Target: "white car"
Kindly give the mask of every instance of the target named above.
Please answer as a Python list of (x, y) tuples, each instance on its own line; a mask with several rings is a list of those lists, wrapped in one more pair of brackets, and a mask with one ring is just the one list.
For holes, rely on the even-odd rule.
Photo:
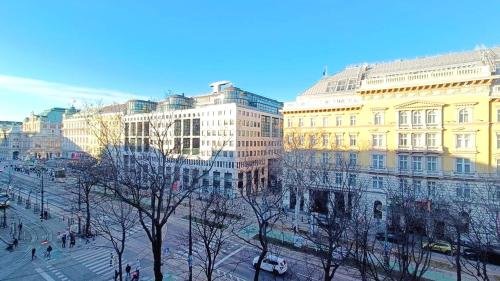
[[(287, 265), (286, 260), (280, 257), (272, 255), (268, 255), (268, 256), (264, 258), (261, 264), (261, 270), (263, 270), (274, 273), (275, 274), (280, 274), (278, 275), (284, 274), (287, 270)], [(255, 269), (256, 267), (258, 262), (259, 256), (258, 256), (253, 259), (253, 265)]]

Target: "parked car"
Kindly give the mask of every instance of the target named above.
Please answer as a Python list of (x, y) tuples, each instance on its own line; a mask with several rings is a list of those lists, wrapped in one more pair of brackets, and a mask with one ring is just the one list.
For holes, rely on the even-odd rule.
[(0, 207), (5, 207), (9, 206), (10, 202), (10, 199), (8, 195), (6, 195), (2, 194), (1, 196), (0, 194)]
[(389, 231), (385, 232), (380, 232), (376, 233), (376, 239), (381, 241), (385, 241), (386, 239), (386, 234), (387, 236), (387, 241), (391, 243), (400, 243), (402, 240), (401, 234), (400, 234), (396, 232)]
[(426, 241), (422, 242), (422, 248), (426, 249), (430, 249), (432, 251), (438, 252), (449, 255), (454, 255), (456, 251), (456, 248), (446, 241), (438, 240), (438, 241), (430, 243)]
[(498, 246), (489, 246), (481, 251), (477, 247), (471, 248), (465, 248), (463, 252), (463, 257), (472, 260), (481, 260), (481, 261), (497, 265), (500, 265), (500, 247)]
[[(275, 274), (280, 274), (278, 275), (284, 274), (287, 270), (287, 265), (286, 260), (280, 257), (272, 255), (268, 255), (268, 256), (264, 258), (260, 266), (261, 270), (263, 270), (274, 273)], [(259, 257), (259, 256), (258, 256), (253, 259), (253, 265), (256, 269)]]

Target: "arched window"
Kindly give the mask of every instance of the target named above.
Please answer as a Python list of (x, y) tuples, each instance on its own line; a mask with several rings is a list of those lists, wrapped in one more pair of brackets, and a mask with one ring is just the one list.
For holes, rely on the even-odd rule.
[(373, 215), (375, 219), (382, 219), (382, 203), (378, 200), (374, 202), (373, 211)]
[(468, 123), (469, 121), (469, 113), (468, 109), (464, 108), (459, 110), (459, 123)]
[(429, 110), (428, 112), (427, 110), (427, 114), (426, 123), (429, 124), (435, 124), (436, 122), (436, 111), (434, 110)]
[(420, 111), (413, 111), (412, 114), (412, 124), (415, 125), (421, 125), (422, 121), (422, 116)]

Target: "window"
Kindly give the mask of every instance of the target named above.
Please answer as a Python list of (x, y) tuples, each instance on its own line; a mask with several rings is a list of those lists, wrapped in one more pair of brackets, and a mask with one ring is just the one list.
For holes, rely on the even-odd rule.
[(352, 167), (357, 165), (357, 155), (358, 154), (350, 152), (352, 153), (349, 153), (349, 166)]
[(412, 156), (412, 170), (418, 172), (422, 171), (422, 156)]
[(456, 137), (456, 148), (462, 149), (471, 148), (471, 134), (457, 134)]
[(336, 134), (335, 137), (335, 146), (337, 147), (341, 147), (343, 144), (343, 135), (339, 134)]
[(398, 155), (398, 162), (399, 170), (402, 171), (407, 171), (408, 169), (408, 156), (406, 155)]
[(421, 112), (419, 111), (413, 111), (412, 114), (412, 125), (416, 125), (418, 126), (422, 124), (422, 119)]
[(373, 189), (382, 189), (383, 187), (383, 177), (379, 176), (373, 176), (372, 179), (372, 185)]
[(316, 118), (312, 117), (310, 119), (310, 127), (315, 127), (316, 123), (315, 125), (315, 119)]
[(312, 146), (316, 145), (316, 137), (315, 135), (311, 135), (310, 138), (310, 145)]
[(497, 122), (500, 122), (500, 109), (497, 109)]
[(381, 134), (373, 134), (372, 137), (372, 146), (375, 147), (383, 147), (383, 135)]
[(384, 167), (384, 155), (380, 154), (372, 154), (372, 168), (377, 169), (383, 169)]
[(427, 163), (427, 171), (432, 172), (437, 172), (438, 169), (437, 168), (438, 163), (437, 162), (437, 156), (428, 156), (426, 157)]
[(500, 134), (497, 134), (496, 137), (496, 145), (497, 149), (500, 149)]
[(326, 152), (322, 152), (322, 155), (321, 160), (323, 165), (327, 165), (329, 161), (328, 153)]
[(415, 193), (417, 194), (421, 194), (422, 192), (422, 181), (420, 180), (414, 179), (413, 182), (413, 188)]
[(328, 117), (323, 117), (322, 122), (323, 127), (327, 127), (328, 125)]
[(323, 134), (322, 137), (322, 145), (324, 146), (328, 146), (329, 138), (328, 134)]
[(414, 133), (416, 134), (412, 134), (412, 146), (415, 147), (422, 147), (423, 145), (423, 134), (421, 133)]
[(343, 164), (343, 157), (342, 153), (335, 153), (335, 164), (339, 166)]
[(374, 115), (374, 124), (377, 125), (381, 125), (383, 124), (383, 120), (382, 113), (380, 112), (376, 112)]
[(462, 174), (467, 174), (471, 173), (471, 163), (470, 159), (466, 158), (456, 158), (456, 172)]
[(346, 88), (346, 80), (339, 80), (337, 83), (336, 91), (344, 91)]
[(431, 198), (435, 196), (436, 194), (436, 187), (437, 185), (435, 181), (428, 181), (427, 184), (427, 193), (429, 198)]
[(353, 90), (355, 87), (356, 83), (356, 79), (349, 79), (348, 83), (347, 90)]
[(357, 136), (354, 134), (350, 134), (349, 137), (350, 140), (349, 143), (351, 147), (355, 147), (357, 144)]
[(496, 167), (497, 175), (500, 175), (500, 159), (497, 159), (496, 162)]
[(469, 110), (465, 108), (463, 108), (459, 110), (458, 115), (458, 122), (461, 123), (466, 123), (470, 122)]
[(299, 118), (299, 127), (303, 127), (304, 126), (303, 122), (303, 118)]
[(470, 198), (470, 187), (468, 183), (462, 183), (457, 186), (457, 196), (463, 198)]
[(408, 121), (407, 112), (405, 111), (400, 111), (399, 114), (399, 125), (408, 125)]
[(287, 119), (287, 125), (288, 127), (292, 127), (293, 126), (293, 122), (291, 118)]
[(404, 133), (400, 133), (399, 136), (399, 146), (402, 147), (407, 147), (408, 145), (408, 134)]
[(303, 145), (304, 143), (304, 135), (301, 135), (299, 138), (299, 145)]
[(336, 116), (336, 126), (342, 126), (342, 116)]
[(399, 183), (400, 189), (405, 190), (405, 191), (408, 190), (409, 185), (408, 180), (407, 178), (400, 178)]
[(436, 111), (434, 110), (428, 110), (426, 114), (426, 123), (429, 124), (436, 124)]
[(356, 174), (349, 174), (348, 179), (348, 185), (350, 186), (354, 186), (356, 183)]
[(373, 211), (373, 215), (375, 219), (382, 219), (383, 214), (383, 210), (382, 203), (379, 201), (375, 201), (374, 204)]
[(335, 172), (335, 184), (337, 185), (341, 185), (343, 180), (343, 176), (342, 173), (337, 172), (336, 174)]
[(434, 133), (427, 133), (426, 136), (426, 146), (429, 147), (436, 147), (436, 134)]
[(356, 124), (356, 117), (355, 115), (351, 115), (350, 118), (350, 126), (355, 126)]

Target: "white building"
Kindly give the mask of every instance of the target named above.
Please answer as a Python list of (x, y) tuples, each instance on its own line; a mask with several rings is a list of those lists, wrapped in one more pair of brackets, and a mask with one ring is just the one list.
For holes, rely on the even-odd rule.
[(21, 130), (22, 122), (0, 121), (0, 160), (15, 160), (19, 158), (22, 152), (21, 141), (23, 136)]
[(193, 97), (186, 97), (182, 95), (174, 95), (159, 103), (156, 110), (146, 113), (128, 114), (124, 116), (125, 128), (125, 145), (135, 151), (145, 152), (156, 143), (149, 122), (160, 128), (167, 127), (168, 147), (176, 153), (184, 155), (188, 160), (188, 165), (183, 166), (183, 171), (178, 171), (182, 183), (186, 182), (207, 170), (216, 152), (220, 150), (220, 154), (215, 158), (215, 165), (201, 181), (201, 189), (205, 192), (223, 193), (234, 197), (238, 192), (236, 187), (256, 188), (268, 184), (273, 185), (277, 184), (277, 173), (276, 160), (282, 149), (282, 116), (280, 112), (283, 103), (268, 98), (244, 91), (231, 85), (228, 80), (211, 84), (214, 90), (210, 94)]

